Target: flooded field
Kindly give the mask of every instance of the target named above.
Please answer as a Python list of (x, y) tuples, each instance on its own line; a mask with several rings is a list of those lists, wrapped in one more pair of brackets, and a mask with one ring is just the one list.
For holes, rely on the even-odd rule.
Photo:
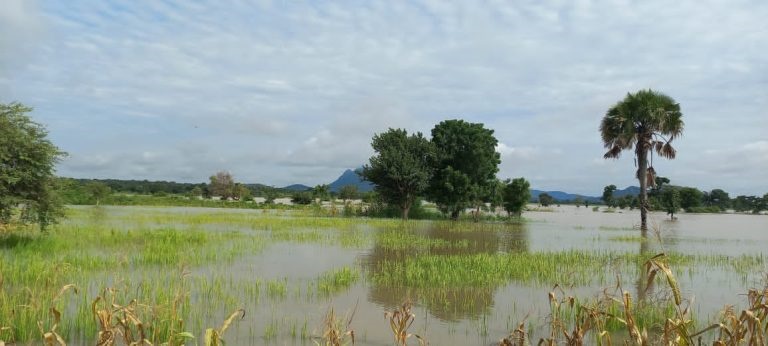
[[(205, 328), (218, 328), (231, 312), (244, 308), (246, 317), (233, 323), (223, 336), (229, 344), (311, 345), (323, 333), (325, 316), (332, 308), (340, 318), (351, 317), (350, 330), (354, 330), (358, 345), (392, 345), (392, 332), (385, 314), (408, 300), (413, 302), (414, 323), (409, 330), (435, 345), (493, 345), (525, 321), (534, 338), (544, 337), (551, 312), (548, 292), (587, 301), (626, 290), (640, 302), (664, 312), (669, 306), (670, 291), (661, 278), (649, 289), (642, 263), (658, 253), (665, 252), (685, 299), (690, 301), (696, 326), (707, 326), (727, 304), (743, 306), (748, 288), (765, 286), (768, 216), (748, 215), (681, 214), (676, 221), (667, 221), (663, 214), (651, 214), (650, 220), (658, 234), (647, 240), (640, 236), (636, 211), (608, 212), (565, 206), (541, 212), (526, 212), (521, 222), (485, 222), (411, 221), (314, 217), (299, 211), (231, 210), (195, 208), (87, 207), (70, 209), (70, 218), (46, 236), (31, 234), (4, 238), (0, 248), (1, 327), (0, 340), (39, 340), (38, 320), (48, 328), (52, 323), (48, 306), (54, 306), (63, 313), (57, 332), (73, 344), (94, 343), (98, 331), (91, 304), (97, 296), (123, 306), (134, 299), (148, 307), (142, 318), (155, 320), (154, 333), (180, 333), (179, 342), (202, 344)], [(643, 321), (649, 330), (660, 328), (651, 311)], [(79, 290), (59, 292), (66, 284), (74, 284)]]

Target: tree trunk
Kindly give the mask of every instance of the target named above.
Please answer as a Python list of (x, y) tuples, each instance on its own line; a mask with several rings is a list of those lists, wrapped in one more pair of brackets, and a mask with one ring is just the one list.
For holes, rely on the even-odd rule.
[(408, 205), (404, 205), (402, 208), (402, 219), (407, 221), (408, 219), (409, 212), (411, 207), (409, 203)]
[(460, 209), (454, 209), (451, 213), (451, 219), (455, 221), (458, 220), (460, 213)]
[(649, 141), (645, 138), (647, 136), (640, 136), (636, 145), (636, 153), (638, 164), (637, 178), (638, 178), (640, 185), (639, 204), (641, 216), (641, 235), (645, 238), (647, 235), (647, 213), (649, 209), (647, 195), (647, 177), (648, 165), (647, 158), (648, 150), (650, 145)]

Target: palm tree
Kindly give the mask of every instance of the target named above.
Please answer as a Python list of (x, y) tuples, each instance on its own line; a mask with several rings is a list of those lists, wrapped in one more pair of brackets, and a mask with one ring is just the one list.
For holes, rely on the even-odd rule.
[(636, 174), (640, 184), (641, 231), (645, 237), (647, 230), (647, 214), (648, 208), (647, 187), (655, 185), (655, 173), (652, 166), (649, 166), (649, 152), (652, 158), (653, 150), (660, 156), (671, 159), (675, 159), (676, 151), (671, 145), (672, 140), (680, 136), (684, 126), (679, 104), (667, 95), (649, 89), (627, 94), (625, 98), (610, 108), (602, 120), (600, 127), (601, 135), (605, 148), (609, 150), (605, 153), (604, 158), (618, 158), (623, 150), (630, 150), (634, 148), (638, 169)]

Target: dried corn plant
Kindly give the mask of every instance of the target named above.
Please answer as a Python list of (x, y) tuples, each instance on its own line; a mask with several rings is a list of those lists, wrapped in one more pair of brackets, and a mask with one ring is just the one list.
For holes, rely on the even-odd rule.
[(91, 309), (97, 324), (97, 346), (111, 346), (120, 344), (129, 345), (152, 345), (147, 336), (145, 325), (139, 318), (137, 309), (142, 308), (135, 299), (130, 301), (127, 305), (120, 305), (116, 303), (116, 290), (112, 288), (107, 288), (102, 291), (101, 295), (97, 296), (91, 304)]
[[(55, 346), (53, 345), (65, 346), (66, 343), (61, 335), (57, 331), (59, 325), (61, 321), (61, 313), (54, 305), (66, 292), (72, 291), (76, 294), (79, 292), (76, 286), (72, 284), (68, 284), (63, 286), (51, 300), (51, 305), (49, 309), (50, 316), (52, 316), (53, 322), (51, 326), (46, 330), (43, 321), (37, 321), (38, 328), (42, 337), (43, 344), (47, 346)], [(29, 289), (30, 297), (34, 297)]]
[(335, 313), (334, 309), (331, 307), (325, 316), (323, 322), (323, 333), (321, 337), (316, 337), (322, 341), (313, 340), (314, 343), (319, 346), (339, 346), (351, 344), (355, 345), (355, 331), (349, 328), (353, 319), (357, 306), (347, 318), (339, 318)]
[(216, 329), (210, 328), (206, 329), (205, 334), (205, 346), (217, 346), (224, 345), (223, 334), (229, 327), (233, 321), (239, 317), (239, 319), (243, 319), (245, 316), (245, 310), (241, 308), (232, 313), (224, 322), (220, 328)]
[(418, 340), (420, 345), (425, 345), (426, 341), (419, 335), (407, 332), (415, 320), (415, 316), (412, 312), (411, 314), (412, 304), (410, 300), (406, 300), (401, 306), (394, 310), (385, 312), (385, 317), (389, 322), (390, 328), (393, 334), (395, 345), (400, 346), (407, 346), (407, 341), (410, 337), (414, 337)]

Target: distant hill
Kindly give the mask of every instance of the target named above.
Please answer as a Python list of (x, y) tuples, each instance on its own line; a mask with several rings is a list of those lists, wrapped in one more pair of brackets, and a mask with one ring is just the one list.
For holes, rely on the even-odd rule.
[[(598, 196), (588, 196), (577, 194), (573, 194), (560, 191), (551, 191), (531, 190), (531, 201), (534, 202), (538, 201), (538, 196), (542, 193), (547, 193), (558, 201), (572, 201), (577, 198), (594, 203), (601, 203), (602, 201), (601, 197), (602, 193)], [(636, 186), (630, 186), (620, 190), (616, 190), (613, 194), (614, 198), (619, 198), (628, 195), (632, 195), (636, 196), (639, 195), (640, 188)]]
[(283, 190), (296, 191), (306, 191), (311, 189), (311, 187), (301, 184), (291, 184), (293, 185), (289, 185), (282, 188)]
[(548, 194), (558, 201), (572, 201), (577, 198), (581, 198), (582, 200), (597, 203), (601, 201), (600, 197), (587, 196), (559, 191), (551, 191), (531, 190), (531, 201), (538, 201), (538, 196), (543, 193), (547, 193)]
[(636, 186), (630, 186), (623, 189), (614, 191), (613, 195), (615, 198), (622, 197), (626, 195), (629, 195), (636, 196), (640, 194), (640, 188)]
[(358, 174), (354, 171), (350, 169), (347, 169), (335, 181), (329, 184), (330, 191), (335, 192), (339, 192), (341, 188), (347, 185), (352, 185), (356, 186), (359, 192), (369, 192), (373, 190), (374, 186), (373, 184), (367, 181), (362, 180)]

